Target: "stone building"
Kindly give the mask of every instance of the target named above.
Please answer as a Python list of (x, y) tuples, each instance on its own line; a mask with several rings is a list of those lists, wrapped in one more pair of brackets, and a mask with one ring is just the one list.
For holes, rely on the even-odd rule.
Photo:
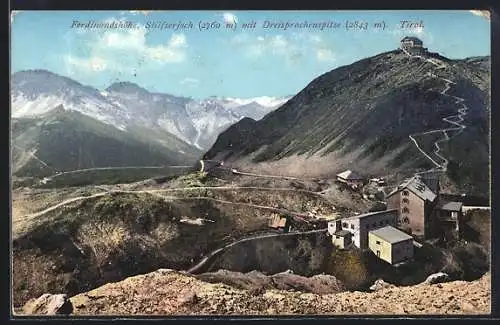
[(459, 239), (462, 225), (465, 221), (463, 218), (463, 206), (462, 202), (448, 200), (446, 195), (441, 195), (438, 176), (425, 176), (416, 175), (400, 184), (396, 189), (387, 195), (387, 209), (396, 209), (398, 217), (398, 228), (418, 238), (426, 239), (442, 237)]
[(415, 37), (411, 37), (407, 36), (402, 39), (400, 43), (400, 48), (405, 51), (413, 55), (421, 55), (427, 53), (427, 48), (423, 48), (423, 43), (419, 38)]
[(437, 178), (427, 178), (417, 175), (400, 184), (395, 190), (388, 194), (386, 198), (387, 202), (387, 209), (396, 209), (398, 217), (398, 227), (408, 233), (423, 238), (427, 238), (432, 236), (432, 229), (434, 228), (432, 224), (435, 220), (432, 216), (438, 200), (439, 186), (439, 182)]

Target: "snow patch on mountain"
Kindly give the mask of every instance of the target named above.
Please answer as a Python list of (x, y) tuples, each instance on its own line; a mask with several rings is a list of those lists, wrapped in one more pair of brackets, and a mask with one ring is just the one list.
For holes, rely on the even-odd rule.
[(232, 97), (225, 98), (225, 100), (233, 102), (237, 105), (235, 106), (241, 106), (246, 105), (252, 103), (256, 103), (262, 106), (271, 108), (275, 108), (282, 105), (283, 104), (291, 98), (291, 96), (285, 97), (279, 97), (261, 96), (263, 97), (248, 98), (244, 99), (240, 98), (230, 98)]
[(231, 125), (246, 117), (258, 119), (285, 103), (290, 97), (273, 97), (267, 96), (243, 99), (239, 98), (210, 97), (206, 99), (198, 100), (161, 93), (153, 93), (131, 82), (122, 82), (114, 83), (102, 91), (82, 84), (76, 81), (45, 70), (29, 70), (15, 73), (11, 79), (11, 87), (12, 117), (30, 117), (42, 115), (61, 105), (67, 110), (74, 110), (123, 130), (133, 126), (139, 126), (143, 128), (156, 129), (168, 132), (180, 139), (200, 149), (207, 149), (214, 143), (219, 133)]

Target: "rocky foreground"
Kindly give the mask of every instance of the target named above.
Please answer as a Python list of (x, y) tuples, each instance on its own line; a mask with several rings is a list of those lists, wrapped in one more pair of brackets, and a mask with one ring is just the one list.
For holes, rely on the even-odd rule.
[[(120, 282), (108, 284), (88, 292), (71, 297), (72, 314), (78, 315), (242, 315), (331, 314), (391, 314), (395, 315), (410, 314), (489, 314), (491, 290), (489, 272), (478, 280), (470, 282), (461, 281), (433, 284), (422, 284), (406, 287), (395, 287), (390, 285), (373, 292), (349, 292), (322, 294), (307, 293), (274, 289), (261, 291), (236, 289), (223, 284), (212, 284), (201, 281), (190, 275), (172, 270), (162, 269), (151, 273), (132, 277)], [(24, 313), (35, 313), (32, 301), (24, 307)]]

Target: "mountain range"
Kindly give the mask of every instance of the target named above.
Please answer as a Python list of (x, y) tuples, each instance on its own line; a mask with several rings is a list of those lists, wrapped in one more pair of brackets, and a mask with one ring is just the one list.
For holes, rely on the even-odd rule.
[(198, 159), (214, 142), (219, 133), (246, 116), (259, 119), (286, 101), (288, 97), (279, 98), (263, 97), (246, 99), (214, 97), (198, 100), (161, 93), (153, 93), (131, 82), (117, 82), (102, 90), (84, 85), (72, 79), (44, 70), (28, 70), (14, 73), (11, 79), (11, 103), (13, 158), (13, 171), (19, 175), (49, 174), (48, 165), (53, 170), (62, 171), (96, 167), (168, 165), (189, 165)]
[[(452, 60), (434, 53), (431, 61), (409, 56), (399, 49), (376, 55), (333, 70), (319, 76), (293, 97), (276, 98), (266, 97), (247, 99), (212, 97), (202, 100), (150, 92), (130, 82), (115, 83), (102, 91), (44, 70), (23, 71), (13, 74), (11, 91), (12, 99), (13, 136), (16, 170), (22, 170), (24, 165), (41, 165), (34, 157), (43, 155), (43, 151), (53, 152), (55, 147), (68, 148), (77, 159), (61, 169), (93, 167), (97, 156), (105, 152), (110, 140), (116, 150), (114, 164), (144, 163), (158, 161), (190, 164), (203, 155), (203, 159), (221, 159), (246, 169), (274, 174), (295, 175), (303, 177), (331, 176), (345, 169), (361, 170), (365, 175), (408, 174), (446, 166), (444, 176), (454, 189), (477, 195), (489, 195), (489, 117), (491, 109), (490, 88), (490, 57), (475, 57), (458, 60)], [(84, 148), (66, 136), (72, 129), (80, 130), (79, 139), (93, 139), (97, 142)], [(134, 151), (144, 156), (143, 162), (128, 158), (126, 151)], [(139, 147), (153, 150), (151, 159)], [(52, 134), (62, 122), (58, 132), (65, 137), (57, 137)], [(125, 145), (113, 143), (118, 139), (128, 139)], [(51, 158), (54, 163), (65, 160), (56, 155)], [(112, 159), (107, 157), (101, 164), (111, 163)], [(93, 158), (82, 158), (83, 153)], [(73, 152), (78, 148), (82, 154)]]
[[(280, 107), (259, 120), (244, 118), (220, 134), (214, 146), (204, 155), (205, 159), (222, 159), (247, 170), (253, 169), (266, 173), (316, 177), (322, 175), (333, 175), (345, 169), (352, 169), (360, 171), (367, 175), (385, 175), (391, 173), (411, 173), (428, 170), (436, 167), (425, 154), (442, 165), (443, 157), (448, 161), (445, 176), (456, 189), (488, 196), (489, 190), (489, 145), (490, 79), (490, 57), (477, 57), (454, 61), (434, 53), (432, 62), (409, 56), (400, 50), (394, 50), (361, 60), (349, 65), (337, 68), (316, 78), (295, 96)], [(461, 116), (462, 103), (466, 105), (466, 112)], [(410, 134), (416, 139), (418, 147), (410, 140)], [(454, 124), (442, 119), (450, 117)], [(448, 130), (445, 135), (441, 130)]]
[(27, 70), (14, 73), (11, 78), (12, 118), (38, 116), (62, 104), (65, 109), (74, 110), (122, 130), (135, 126), (151, 128), (169, 132), (185, 142), (201, 150), (210, 148), (218, 134), (230, 125), (245, 117), (259, 119), (288, 100), (290, 97), (261, 97), (246, 99), (215, 97), (199, 100), (167, 94), (150, 92), (134, 83), (128, 82), (117, 82), (102, 90), (87, 86), (69, 78), (61, 76), (46, 70)]

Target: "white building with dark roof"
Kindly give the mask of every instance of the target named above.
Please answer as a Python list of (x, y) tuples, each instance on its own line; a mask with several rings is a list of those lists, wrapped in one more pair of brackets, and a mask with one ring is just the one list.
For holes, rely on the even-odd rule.
[(352, 241), (357, 248), (364, 249), (368, 249), (368, 232), (372, 230), (381, 228), (390, 225), (396, 225), (397, 221), (397, 210), (386, 210), (384, 211), (380, 211), (367, 213), (338, 220), (333, 220), (328, 223), (328, 231), (332, 236), (336, 233), (342, 230), (349, 231), (352, 235)]

